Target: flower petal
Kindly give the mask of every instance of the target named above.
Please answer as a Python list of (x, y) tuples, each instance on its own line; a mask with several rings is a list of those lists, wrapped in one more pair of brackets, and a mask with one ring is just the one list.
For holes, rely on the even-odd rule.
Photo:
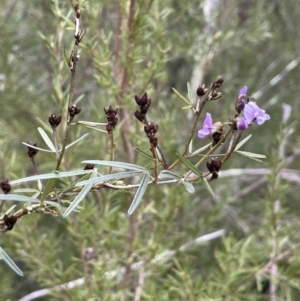
[(203, 123), (203, 128), (212, 128), (212, 118), (210, 113), (206, 113), (206, 117)]
[(238, 97), (246, 96), (247, 92), (247, 86), (243, 86), (239, 93), (239, 96)]
[(198, 137), (200, 138), (204, 138), (206, 136), (211, 134), (211, 131), (208, 129), (200, 129), (198, 132)]
[(242, 131), (247, 129), (248, 128), (248, 124), (245, 118), (243, 116), (237, 123), (237, 128), (238, 130), (242, 130)]
[(200, 138), (204, 138), (206, 136), (211, 134), (212, 132), (213, 127), (211, 114), (210, 113), (206, 113), (206, 118), (204, 120), (203, 124), (203, 128), (198, 131), (198, 137)]

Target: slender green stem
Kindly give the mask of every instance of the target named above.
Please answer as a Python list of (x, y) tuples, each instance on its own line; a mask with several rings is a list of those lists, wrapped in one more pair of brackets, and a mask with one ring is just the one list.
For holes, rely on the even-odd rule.
[[(225, 134), (216, 145), (211, 148), (206, 154), (206, 155), (201, 158), (195, 165), (195, 167), (197, 167), (203, 163), (209, 156), (210, 155), (223, 143), (224, 143), (227, 138), (231, 132), (232, 132), (235, 127), (235, 126), (234, 122)], [(189, 178), (187, 177), (192, 173), (191, 169), (185, 176), (185, 178)]]
[(152, 153), (154, 160), (153, 159), (154, 163), (154, 174), (155, 174), (153, 182), (155, 183), (157, 181), (158, 177), (158, 161), (155, 146), (154, 148), (153, 144), (151, 144), (150, 150)]
[[(75, 43), (73, 51), (73, 60), (71, 70), (71, 79), (69, 96), (68, 101), (67, 110), (70, 106), (73, 100), (75, 83), (76, 65), (76, 59), (78, 50), (78, 46), (75, 40)], [(67, 121), (65, 134), (63, 140), (62, 149), (60, 153), (60, 155), (57, 161), (56, 168), (56, 170), (58, 170), (62, 161), (64, 154), (67, 142), (70, 129), (70, 124), (72, 120), (69, 115), (69, 112), (67, 111)]]
[[(113, 132), (112, 130), (109, 134), (110, 142), (110, 160), (113, 161), (114, 161), (114, 151), (115, 147), (114, 138)], [(109, 169), (109, 174), (112, 173), (112, 166), (110, 166)]]
[[(183, 158), (187, 153), (189, 148), (189, 146), (194, 136), (199, 119), (200, 116), (203, 108), (206, 102), (207, 102), (206, 98), (204, 101), (200, 102), (200, 98), (197, 98), (195, 115), (194, 118), (193, 126), (183, 152), (182, 154)], [(178, 158), (174, 163), (169, 166), (168, 169), (169, 170), (173, 169), (180, 161)], [(199, 106), (199, 110), (198, 108)]]
[(159, 152), (161, 156), (162, 160), (162, 166), (165, 168), (163, 169), (168, 169), (168, 165), (165, 158), (164, 154), (160, 146), (158, 145), (157, 144), (157, 149)]
[(227, 152), (221, 162), (222, 162), (223, 165), (229, 158), (234, 151), (237, 145), (241, 139), (243, 134), (243, 132), (241, 131), (238, 136), (236, 140), (235, 141), (233, 140), (235, 135), (234, 136), (234, 132), (232, 135), (232, 139)]
[(56, 127), (53, 127), (53, 140), (56, 153), (56, 160), (60, 159), (59, 158), (59, 151), (57, 137)]

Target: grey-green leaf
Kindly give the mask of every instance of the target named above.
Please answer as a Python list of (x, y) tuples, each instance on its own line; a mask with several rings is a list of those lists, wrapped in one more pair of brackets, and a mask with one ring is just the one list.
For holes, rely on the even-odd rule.
[(110, 174), (98, 177), (97, 177), (87, 180), (82, 181), (77, 183), (75, 186), (83, 186), (88, 184), (92, 184), (104, 182), (112, 180), (114, 180), (132, 177), (138, 176), (143, 174), (143, 172), (139, 171), (131, 171), (127, 172), (122, 172)]
[[(67, 217), (79, 204), (85, 197), (89, 192), (93, 185), (94, 184), (86, 184), (88, 185), (84, 186), (80, 192), (72, 202), (71, 204), (64, 213), (63, 216), (63, 217)], [(97, 176), (97, 172), (95, 171), (93, 171), (91, 175), (91, 178), (93, 178)]]
[(150, 176), (148, 172), (147, 171), (144, 175), (144, 176), (137, 191), (129, 209), (128, 210), (128, 215), (131, 215), (135, 210), (141, 201), (144, 194), (149, 183)]
[(66, 146), (66, 150), (67, 149), (78, 142), (83, 139), (87, 136), (88, 136), (88, 134), (84, 134), (83, 136), (73, 142)]
[(191, 88), (189, 81), (187, 84), (187, 88), (189, 100), (190, 104), (192, 105), (194, 102), (193, 96)]
[(3, 249), (3, 248), (0, 247), (0, 259), (1, 259), (16, 273), (21, 276), (24, 276), (23, 272), (19, 269), (19, 268), (9, 256)]
[(215, 195), (211, 187), (206, 178), (207, 177), (203, 177), (203, 180), (205, 184), (207, 189), (209, 192), (213, 197), (214, 199), (215, 197)]
[(51, 140), (44, 130), (42, 128), (38, 127), (38, 130), (43, 139), (49, 148), (52, 152), (56, 152), (55, 147)]
[(252, 134), (249, 135), (237, 144), (236, 149), (235, 147), (235, 151), (236, 151), (244, 145), (252, 136)]
[(265, 155), (261, 154), (254, 153), (250, 152), (242, 151), (236, 151), (236, 153), (240, 154), (246, 157), (253, 158), (259, 158), (263, 159), (268, 158)]
[(183, 181), (181, 182), (185, 187), (185, 188), (189, 193), (193, 193), (195, 192), (195, 188), (194, 187), (190, 182)]
[(164, 171), (161, 171), (158, 177), (158, 179), (181, 179), (181, 177), (172, 172), (167, 170), (162, 170)]
[(200, 176), (202, 176), (202, 175), (201, 171), (186, 159), (182, 156), (179, 154), (177, 154), (178, 157), (180, 161), (192, 171), (196, 174)]
[(91, 164), (97, 165), (108, 166), (116, 167), (126, 169), (139, 171), (143, 171), (145, 170), (144, 167), (128, 163), (121, 162), (115, 161), (97, 160), (84, 160), (86, 161), (82, 161), (82, 163)]
[(53, 172), (53, 173), (37, 175), (29, 177), (19, 179), (11, 181), (10, 183), (12, 186), (18, 184), (31, 181), (34, 181), (46, 179), (59, 178), (68, 177), (86, 174), (92, 172), (92, 170), (73, 170), (75, 171), (61, 172)]
[(22, 142), (22, 144), (23, 144), (34, 149), (35, 149), (46, 152), (51, 152), (52, 153), (56, 151), (54, 150), (55, 151), (50, 150), (37, 147), (25, 142)]
[(40, 201), (38, 199), (21, 195), (15, 194), (0, 194), (0, 200), (16, 201), (25, 202), (39, 203)]
[(204, 146), (199, 149), (195, 150), (191, 155), (196, 155), (204, 151), (210, 147), (211, 145), (211, 143), (208, 144)]
[(172, 89), (176, 95), (186, 103), (186, 104), (191, 105), (187, 99), (178, 91), (174, 88), (172, 86)]
[(149, 154), (142, 150), (137, 147), (135, 147), (134, 150), (142, 156), (146, 158), (146, 159), (153, 160), (153, 157)]

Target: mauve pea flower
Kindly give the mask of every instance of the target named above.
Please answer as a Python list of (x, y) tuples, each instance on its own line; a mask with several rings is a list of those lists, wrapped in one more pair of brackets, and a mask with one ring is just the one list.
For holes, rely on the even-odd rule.
[(212, 118), (210, 113), (206, 113), (206, 117), (203, 123), (203, 128), (198, 131), (198, 137), (200, 138), (204, 138), (205, 136), (215, 134), (213, 133), (218, 132), (222, 133), (222, 131), (223, 123), (221, 122), (212, 123)]
[(265, 121), (270, 119), (270, 115), (265, 112), (265, 110), (261, 109), (257, 104), (251, 101), (245, 105), (244, 112), (244, 116), (248, 124), (252, 124), (251, 123), (256, 121), (259, 125), (263, 124)]
[(243, 87), (240, 91), (238, 97), (238, 101), (236, 109), (238, 112), (238, 113), (242, 112), (245, 106), (245, 102), (247, 90), (247, 86), (243, 86)]
[(241, 117), (237, 122), (237, 129), (243, 131), (247, 129), (248, 128), (248, 124), (245, 118), (243, 117)]
[(213, 127), (211, 114), (210, 113), (206, 113), (206, 117), (203, 123), (203, 128), (198, 131), (198, 136), (199, 138), (203, 138), (208, 135), (211, 135), (213, 131)]
[(239, 98), (244, 97), (246, 96), (247, 92), (247, 86), (243, 86), (239, 93), (239, 97), (238, 95)]

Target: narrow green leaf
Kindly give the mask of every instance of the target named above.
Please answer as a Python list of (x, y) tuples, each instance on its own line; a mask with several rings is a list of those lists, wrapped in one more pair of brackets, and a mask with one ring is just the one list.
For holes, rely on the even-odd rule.
[(13, 193), (39, 193), (41, 192), (37, 189), (29, 188), (23, 188), (19, 189), (15, 189), (14, 188)]
[(200, 176), (202, 176), (202, 175), (201, 171), (186, 159), (179, 154), (176, 154), (181, 162), (186, 166), (192, 171), (196, 174)]
[(191, 105), (194, 103), (193, 95), (191, 89), (190, 83), (188, 81), (187, 85), (187, 89), (188, 93), (189, 101)]
[(85, 125), (90, 127), (105, 126), (108, 124), (106, 123), (91, 122), (87, 121), (78, 121), (75, 123), (73, 124), (80, 125)]
[(126, 169), (139, 171), (143, 171), (145, 170), (144, 167), (128, 163), (114, 161), (98, 160), (84, 160), (86, 161), (82, 161), (82, 163), (91, 164), (97, 165), (108, 166), (116, 167)]
[(15, 204), (16, 205), (12, 205), (0, 218), (0, 220), (3, 220), (4, 216), (5, 215), (9, 215), (10, 211), (11, 213), (17, 205)]
[(84, 98), (83, 97), (86, 95), (84, 94), (79, 95), (74, 101), (73, 104), (76, 104), (77, 106), (78, 102), (82, 101), (80, 100)]
[(205, 184), (207, 189), (209, 192), (213, 197), (214, 199), (215, 197), (215, 195), (209, 183), (206, 178), (207, 177), (203, 177), (203, 180)]
[(50, 192), (53, 188), (55, 184), (56, 180), (57, 179), (53, 178), (48, 180), (41, 196), (40, 201), (43, 202), (46, 198)]
[(75, 186), (83, 186), (89, 184), (101, 183), (106, 182), (111, 180), (115, 180), (132, 177), (138, 176), (143, 174), (143, 172), (139, 171), (131, 171), (127, 172), (123, 172), (110, 174), (98, 177), (93, 178), (88, 180), (82, 181), (77, 183)]
[(250, 152), (242, 151), (236, 151), (236, 153), (240, 154), (246, 157), (253, 158), (259, 158), (263, 159), (268, 158), (265, 155), (261, 154), (254, 153)]
[(51, 151), (53, 152), (57, 151), (55, 149), (55, 147), (51, 140), (44, 130), (42, 128), (38, 127), (38, 130), (43, 139)]
[(153, 160), (153, 157), (149, 154), (137, 147), (135, 147), (134, 150), (142, 156), (146, 158), (146, 159)]
[(184, 110), (187, 110), (193, 107), (191, 106), (193, 105), (187, 105), (189, 106), (185, 106), (180, 109)]
[(158, 179), (181, 179), (181, 176), (179, 176), (172, 172), (167, 170), (162, 170), (164, 171), (161, 171), (158, 177)]
[[(62, 195), (72, 191), (75, 188), (76, 182), (72, 182), (69, 186), (65, 187), (61, 192)], [(84, 175), (79, 179), (78, 180), (78, 181), (82, 181), (86, 180), (90, 178), (90, 174), (86, 174)], [(101, 174), (97, 173), (98, 177), (100, 175), (101, 177)]]
[(200, 153), (204, 151), (210, 147), (211, 145), (211, 143), (210, 143), (206, 145), (193, 152), (191, 155), (195, 155)]
[(49, 206), (57, 207), (61, 207), (59, 203), (52, 201), (45, 201), (44, 203), (48, 205)]
[(54, 153), (56, 151), (52, 151), (47, 149), (40, 148), (32, 145), (25, 142), (22, 142), (22, 144), (23, 144), (34, 149), (40, 150), (41, 151)]
[(128, 210), (128, 215), (131, 215), (135, 210), (141, 201), (144, 194), (149, 183), (150, 176), (148, 172), (147, 171), (144, 175), (144, 176), (137, 191), (129, 209)]
[(237, 144), (236, 149), (235, 147), (235, 151), (236, 151), (244, 145), (252, 136), (252, 134), (249, 135)]
[(183, 181), (180, 183), (184, 185), (186, 190), (190, 193), (194, 193), (195, 192), (195, 188), (194, 187), (190, 182)]
[[(88, 185), (84, 186), (80, 192), (72, 202), (71, 204), (66, 210), (63, 215), (63, 217), (67, 217), (79, 204), (86, 196), (89, 192), (93, 185), (94, 184), (86, 184)], [(91, 175), (91, 178), (93, 178), (97, 176), (97, 172), (93, 171)]]
[(59, 178), (68, 177), (86, 174), (92, 172), (92, 170), (73, 170), (75, 171), (61, 172), (53, 172), (53, 173), (37, 175), (19, 179), (11, 181), (10, 183), (12, 186), (18, 184), (26, 182), (39, 180), (55, 178)]
[(64, 57), (66, 62), (69, 67), (71, 66), (70, 62), (70, 58), (69, 54), (68, 54), (66, 49), (64, 49)]
[(9, 256), (4, 250), (4, 249), (0, 247), (0, 257), (14, 272), (21, 276), (24, 276), (23, 272), (19, 269), (19, 268)]
[(81, 140), (87, 136), (88, 136), (88, 132), (87, 134), (85, 134), (81, 137), (70, 144), (66, 146), (66, 150), (67, 149)]
[(0, 200), (16, 201), (25, 202), (39, 203), (40, 201), (38, 199), (21, 195), (15, 194), (0, 194)]
[(187, 105), (191, 105), (187, 99), (181, 94), (180, 93), (180, 92), (176, 90), (176, 89), (172, 87), (172, 89), (177, 96), (184, 101)]
[(96, 131), (104, 133), (108, 134), (107, 133), (107, 132), (108, 131), (104, 130), (94, 127), (85, 125), (81, 125), (84, 126), (86, 128)]

